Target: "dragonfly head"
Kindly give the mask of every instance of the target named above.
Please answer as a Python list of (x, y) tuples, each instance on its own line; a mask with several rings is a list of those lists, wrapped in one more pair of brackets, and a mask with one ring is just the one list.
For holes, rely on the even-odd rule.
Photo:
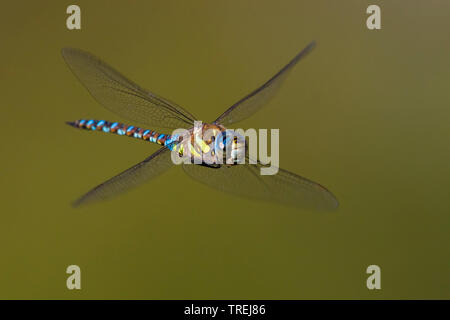
[(246, 142), (244, 137), (235, 131), (227, 129), (228, 130), (221, 131), (215, 138), (215, 152), (218, 157), (223, 157), (223, 164), (237, 164), (245, 162), (246, 146)]

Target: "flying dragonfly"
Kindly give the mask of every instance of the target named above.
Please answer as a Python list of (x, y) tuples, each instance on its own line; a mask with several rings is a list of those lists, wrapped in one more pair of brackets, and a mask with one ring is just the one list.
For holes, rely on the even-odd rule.
[[(180, 144), (178, 135), (172, 135), (132, 125), (102, 120), (82, 119), (67, 123), (74, 127), (87, 130), (104, 132), (131, 137), (161, 145), (160, 149), (141, 162), (97, 186), (76, 200), (72, 205), (77, 206), (109, 198), (124, 192), (157, 176), (172, 166), (171, 151), (179, 152), (180, 156), (189, 151), (192, 157), (216, 157), (222, 155), (225, 147), (229, 148), (249, 160), (245, 139), (229, 139), (229, 131), (225, 126), (244, 120), (256, 112), (272, 98), (289, 72), (298, 62), (314, 48), (316, 43), (312, 42), (307, 46), (276, 74), (261, 86), (236, 102), (211, 123), (203, 124), (203, 128), (214, 132), (208, 139), (198, 139), (193, 132), (195, 117), (189, 112), (177, 104), (144, 89), (126, 78), (110, 66), (90, 53), (74, 48), (62, 48), (62, 56), (74, 74), (98, 102), (109, 110), (122, 117), (149, 127), (172, 129), (185, 128), (192, 136), (187, 150), (182, 149), (184, 145)], [(241, 163), (234, 162), (212, 165), (201, 160), (195, 164), (181, 164), (183, 170), (194, 179), (219, 190), (257, 200), (267, 200), (302, 208), (321, 210), (332, 210), (338, 208), (338, 201), (330, 191), (321, 185), (303, 177), (280, 168), (276, 175), (260, 175), (260, 169), (267, 166), (258, 161)]]

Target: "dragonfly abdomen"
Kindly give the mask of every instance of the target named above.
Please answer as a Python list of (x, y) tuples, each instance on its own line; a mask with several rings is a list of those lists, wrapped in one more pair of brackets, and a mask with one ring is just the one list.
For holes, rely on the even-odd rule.
[(87, 120), (83, 119), (81, 120), (77, 120), (73, 122), (65, 122), (68, 124), (76, 128), (88, 130), (93, 131), (100, 131), (108, 133), (112, 133), (152, 142), (161, 145), (168, 146), (172, 144), (173, 140), (171, 135), (163, 134), (159, 133), (155, 131), (141, 128), (130, 125), (126, 125), (122, 123), (116, 122), (110, 122), (103, 120)]

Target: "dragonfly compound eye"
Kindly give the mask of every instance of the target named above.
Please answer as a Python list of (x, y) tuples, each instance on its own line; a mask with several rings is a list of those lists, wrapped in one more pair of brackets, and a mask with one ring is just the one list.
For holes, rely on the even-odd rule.
[(232, 130), (227, 130), (222, 132), (216, 137), (215, 144), (215, 150), (218, 156), (223, 158), (223, 162), (230, 164), (243, 163), (245, 156), (245, 139), (241, 135), (236, 132)]

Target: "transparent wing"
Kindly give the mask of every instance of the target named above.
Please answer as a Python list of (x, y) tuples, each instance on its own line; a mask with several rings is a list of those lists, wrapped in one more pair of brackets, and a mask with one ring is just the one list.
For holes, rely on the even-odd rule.
[(301, 59), (314, 48), (316, 42), (312, 42), (305, 48), (283, 68), (267, 82), (234, 104), (215, 120), (215, 123), (219, 123), (227, 125), (243, 120), (247, 118), (257, 111), (269, 101), (275, 94), (289, 72), (298, 62)]
[(94, 188), (82, 196), (73, 203), (74, 207), (106, 199), (124, 192), (157, 176), (171, 167), (173, 163), (170, 158), (171, 153), (169, 149), (163, 147), (141, 162), (112, 178)]
[(223, 166), (217, 169), (193, 164), (183, 164), (183, 169), (190, 177), (219, 190), (252, 199), (277, 202), (296, 207), (315, 210), (324, 211), (332, 210), (338, 208), (338, 202), (334, 195), (324, 187), (312, 181), (280, 168), (276, 175), (260, 175), (260, 168), (265, 166), (261, 164), (252, 165), (248, 164), (237, 165), (229, 167)]
[(72, 71), (81, 82), (98, 102), (111, 111), (124, 118), (144, 124), (152, 127), (165, 128), (185, 128), (193, 126), (194, 117), (188, 112), (181, 107), (150, 92), (138, 86), (138, 85), (127, 79), (107, 64), (91, 54), (78, 49), (70, 48), (64, 48), (62, 51), (62, 56)]

